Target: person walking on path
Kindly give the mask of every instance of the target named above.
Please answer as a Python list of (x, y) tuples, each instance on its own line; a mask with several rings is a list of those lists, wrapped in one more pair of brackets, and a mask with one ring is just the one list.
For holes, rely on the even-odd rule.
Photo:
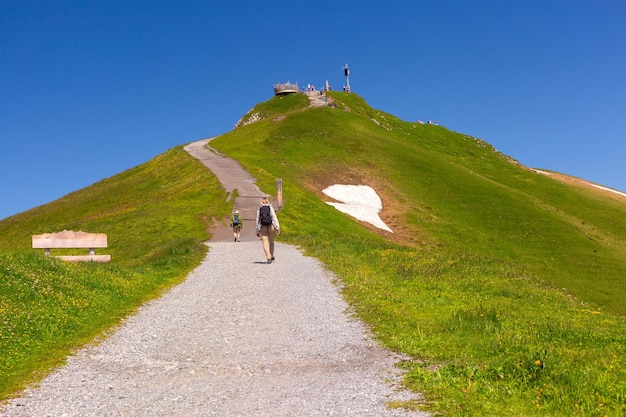
[(236, 210), (231, 217), (230, 227), (231, 226), (233, 230), (234, 241), (236, 242), (240, 242), (241, 232), (243, 224), (243, 221), (238, 210)]
[(267, 259), (267, 263), (270, 264), (275, 260), (274, 255), (274, 235), (280, 235), (280, 225), (274, 209), (267, 198), (263, 198), (261, 201), (261, 205), (257, 211), (256, 222), (256, 234), (262, 238), (264, 251)]

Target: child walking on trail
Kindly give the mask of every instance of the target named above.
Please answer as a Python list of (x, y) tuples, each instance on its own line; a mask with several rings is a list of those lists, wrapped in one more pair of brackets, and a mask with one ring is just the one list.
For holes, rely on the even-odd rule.
[(243, 220), (241, 218), (238, 210), (236, 210), (231, 217), (231, 221), (230, 226), (231, 226), (233, 230), (234, 240), (236, 242), (240, 242), (240, 237), (243, 224)]
[(261, 237), (263, 242), (263, 246), (267, 261), (269, 265), (275, 260), (274, 255), (274, 236), (280, 234), (280, 225), (274, 209), (267, 198), (263, 198), (261, 201), (261, 205), (257, 211), (256, 220), (256, 235)]

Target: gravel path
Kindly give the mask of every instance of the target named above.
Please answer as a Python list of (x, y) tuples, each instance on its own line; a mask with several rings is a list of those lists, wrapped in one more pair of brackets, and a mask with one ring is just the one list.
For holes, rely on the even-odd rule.
[(2, 415), (9, 416), (364, 416), (404, 416), (426, 415), (385, 408), (388, 400), (409, 398), (406, 392), (396, 392), (389, 381), (398, 375), (394, 365), (399, 359), (372, 341), (363, 325), (346, 314), (347, 306), (340, 296), (331, 276), (314, 258), (305, 257), (294, 247), (278, 243), (276, 249), (276, 261), (270, 265), (265, 264), (260, 242), (217, 242), (210, 244), (210, 252), (204, 262), (181, 284), (159, 299), (144, 306), (113, 334), (99, 345), (85, 349), (70, 357), (68, 363), (43, 381), (39, 388), (28, 390), (23, 397), (11, 401)]
[[(110, 416), (246, 416), (263, 417), (296, 416), (300, 417), (353, 416), (424, 416), (428, 414), (386, 408), (388, 401), (415, 398), (414, 394), (393, 388), (399, 374), (395, 365), (401, 358), (379, 346), (360, 322), (351, 318), (348, 307), (341, 297), (333, 276), (316, 260), (305, 256), (295, 247), (276, 242), (275, 263), (266, 265), (261, 243), (252, 233), (246, 234), (247, 240), (237, 243), (230, 241), (227, 231), (221, 229), (208, 244), (210, 249), (206, 259), (179, 285), (157, 300), (143, 306), (100, 344), (85, 348), (69, 358), (67, 363), (42, 381), (39, 386), (26, 390), (22, 396), (5, 404), (0, 415), (37, 417)], [(207, 140), (188, 145), (187, 149), (207, 166), (217, 164), (231, 180), (236, 169), (202, 150)], [(260, 192), (254, 186), (240, 199), (235, 203), (243, 209), (253, 210)], [(254, 181), (242, 175), (238, 189), (249, 187)]]
[[(241, 237), (241, 241), (251, 241), (256, 239), (255, 232), (256, 211), (262, 197), (271, 197), (259, 189), (256, 184), (256, 179), (240, 166), (238, 162), (221, 154), (208, 145), (212, 138), (189, 143), (184, 149), (192, 156), (197, 159), (214, 174), (227, 192), (232, 194), (236, 189), (238, 195), (233, 203), (233, 209), (239, 210), (244, 222)], [(212, 231), (212, 241), (227, 241), (232, 240), (232, 231), (226, 225), (230, 219), (225, 219), (224, 224), (219, 224)]]

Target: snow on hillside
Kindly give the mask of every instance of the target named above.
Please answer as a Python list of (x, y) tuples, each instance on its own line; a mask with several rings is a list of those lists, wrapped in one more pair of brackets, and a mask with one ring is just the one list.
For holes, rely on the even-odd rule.
[(362, 185), (337, 185), (339, 184), (324, 188), (323, 193), (336, 200), (343, 203), (326, 202), (343, 212), (359, 220), (367, 222), (380, 229), (394, 233), (380, 218), (379, 214), (382, 209), (382, 202), (375, 190), (368, 186)]

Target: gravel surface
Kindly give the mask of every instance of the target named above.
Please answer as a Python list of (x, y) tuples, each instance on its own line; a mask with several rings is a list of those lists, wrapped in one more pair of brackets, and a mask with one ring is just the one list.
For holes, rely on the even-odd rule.
[(388, 401), (411, 398), (415, 395), (393, 388), (399, 373), (394, 365), (400, 358), (382, 348), (372, 340), (364, 326), (350, 315), (331, 274), (315, 259), (304, 256), (293, 246), (277, 243), (275, 263), (266, 265), (260, 241), (242, 242), (212, 242), (206, 259), (186, 280), (159, 299), (143, 306), (102, 343), (79, 351), (67, 363), (41, 382), (40, 387), (27, 390), (22, 397), (10, 401), (2, 412), (3, 416), (375, 416), (423, 416), (427, 414), (385, 408)]

